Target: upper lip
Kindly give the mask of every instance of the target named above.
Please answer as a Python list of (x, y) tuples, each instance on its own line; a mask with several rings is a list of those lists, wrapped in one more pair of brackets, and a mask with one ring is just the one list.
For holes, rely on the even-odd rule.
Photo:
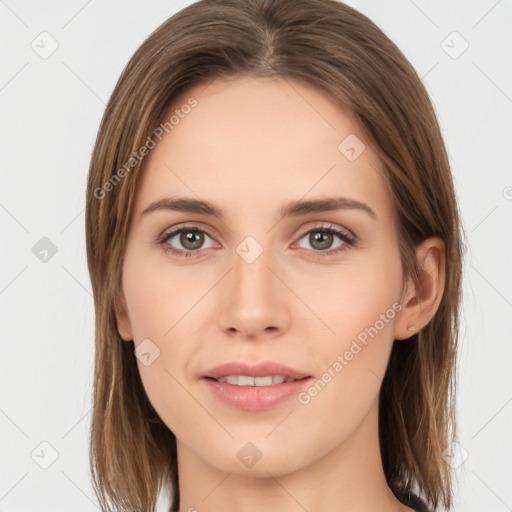
[(228, 376), (250, 376), (255, 377), (276, 376), (276, 375), (288, 378), (299, 379), (310, 377), (310, 375), (295, 369), (279, 363), (270, 362), (266, 362), (255, 365), (251, 365), (241, 362), (228, 362), (207, 371), (203, 376), (203, 378), (208, 378), (207, 377), (215, 379)]

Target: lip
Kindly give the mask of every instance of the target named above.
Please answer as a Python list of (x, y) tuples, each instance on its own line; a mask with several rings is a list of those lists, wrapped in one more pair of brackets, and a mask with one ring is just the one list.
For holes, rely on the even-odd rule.
[[(232, 362), (210, 369), (201, 379), (216, 398), (228, 405), (246, 411), (262, 411), (270, 409), (297, 395), (311, 379), (311, 375), (278, 363), (267, 362), (256, 365), (249, 365), (237, 362)], [(298, 380), (265, 386), (238, 386), (213, 380), (230, 375), (243, 375), (255, 377), (262, 377), (272, 375), (279, 375)]]
[(202, 377), (209, 377), (215, 379), (232, 375), (243, 375), (255, 377), (262, 377), (270, 375), (281, 375), (285, 377), (297, 379), (302, 379), (306, 377), (310, 377), (310, 375), (282, 364), (271, 362), (266, 362), (255, 365), (250, 365), (240, 362), (230, 362), (211, 369), (206, 372)]

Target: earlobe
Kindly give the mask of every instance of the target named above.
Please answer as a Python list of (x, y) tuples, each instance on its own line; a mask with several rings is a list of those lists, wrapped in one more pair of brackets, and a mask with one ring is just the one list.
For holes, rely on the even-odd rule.
[(129, 341), (133, 340), (133, 335), (131, 325), (127, 311), (126, 303), (123, 294), (116, 296), (115, 305), (117, 326), (119, 334), (124, 341)]
[(408, 281), (402, 304), (403, 308), (397, 318), (395, 326), (395, 339), (405, 339), (412, 336), (428, 324), (437, 311), (443, 295), (445, 282), (445, 247), (443, 241), (438, 237), (433, 237), (426, 240), (416, 248), (416, 255), (420, 277), (418, 285), (410, 277)]

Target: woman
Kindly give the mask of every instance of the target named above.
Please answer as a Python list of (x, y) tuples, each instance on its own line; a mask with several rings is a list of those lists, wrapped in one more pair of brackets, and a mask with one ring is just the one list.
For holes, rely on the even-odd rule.
[(88, 261), (96, 308), (96, 359), (91, 445), (91, 473), (103, 509), (154, 511), (158, 494), (164, 487), (172, 491), (171, 511), (248, 510), (431, 510), (452, 505), (452, 479), (447, 451), (456, 439), (454, 392), (461, 268), (461, 246), (457, 205), (445, 147), (430, 100), (414, 69), (395, 45), (368, 18), (336, 0), (202, 0), (178, 12), (150, 36), (130, 60), (109, 101), (92, 155), (87, 192), (86, 228)]

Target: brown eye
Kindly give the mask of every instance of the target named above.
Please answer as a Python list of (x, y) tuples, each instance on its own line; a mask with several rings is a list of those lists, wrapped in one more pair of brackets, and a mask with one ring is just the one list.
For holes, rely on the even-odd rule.
[(343, 250), (349, 246), (353, 246), (355, 242), (354, 238), (346, 232), (333, 228), (332, 226), (326, 227), (321, 226), (307, 232), (302, 235), (300, 240), (306, 239), (309, 246), (304, 248), (312, 250), (316, 252), (329, 251), (329, 253), (334, 252), (339, 252), (335, 249)]
[(325, 250), (331, 248), (335, 236), (331, 233), (316, 231), (316, 232), (310, 232), (308, 241), (313, 248), (320, 250)]
[(195, 250), (200, 249), (204, 241), (204, 234), (198, 231), (190, 231), (182, 231), (179, 236), (179, 242), (181, 243), (185, 250)]
[[(180, 254), (189, 255), (202, 249), (206, 249), (214, 246), (213, 241), (207, 233), (201, 229), (194, 227), (185, 227), (173, 231), (169, 233), (164, 234), (158, 242), (163, 245), (165, 249), (175, 254)], [(204, 245), (208, 238), (211, 242), (208, 246)]]

